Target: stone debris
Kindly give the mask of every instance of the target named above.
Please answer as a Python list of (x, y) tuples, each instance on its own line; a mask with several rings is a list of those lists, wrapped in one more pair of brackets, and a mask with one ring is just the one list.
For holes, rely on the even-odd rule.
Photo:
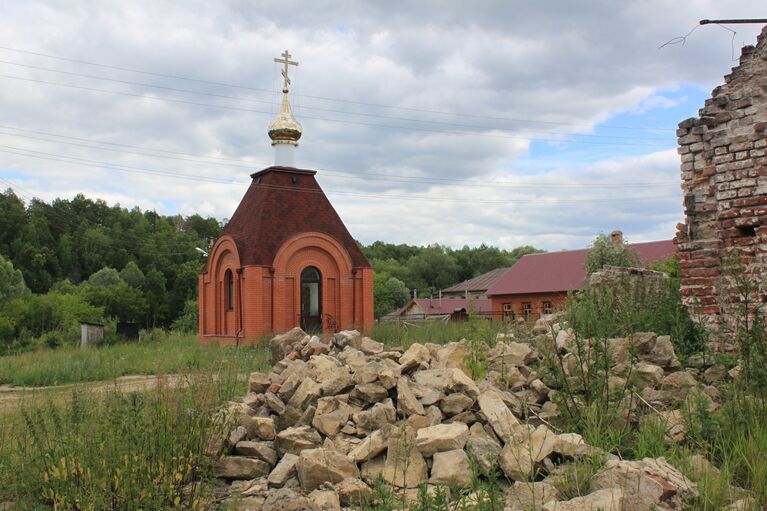
[(431, 474), (429, 481), (430, 484), (437, 484), (441, 483), (453, 486), (462, 487), (467, 487), (471, 484), (472, 473), (469, 459), (466, 453), (462, 448), (453, 450), (438, 452), (434, 453)]
[(621, 488), (617, 487), (613, 488), (599, 490), (582, 497), (577, 497), (568, 501), (561, 502), (555, 501), (548, 501), (541, 509), (544, 511), (629, 511), (624, 504), (624, 496)]
[[(501, 334), (492, 349), (487, 348), (487, 376), (474, 382), (466, 365), (467, 343), (455, 342), (443, 345), (413, 343), (406, 350), (392, 349), (355, 331), (343, 331), (328, 339), (313, 337), (296, 328), (269, 341), (274, 366), (269, 374), (252, 373), (248, 380), (249, 394), (226, 409), (236, 414), (233, 430), (221, 441), (225, 451), (214, 466), (214, 474), (227, 485), (233, 509), (294, 510), (338, 510), (358, 506), (372, 498), (372, 486), (382, 479), (407, 501), (417, 498), (419, 484), (431, 492), (440, 487), (470, 488), (475, 463), (481, 477), (499, 468), (506, 488), (506, 510), (617, 510), (682, 509), (682, 502), (697, 495), (697, 486), (662, 458), (626, 462), (587, 444), (579, 434), (558, 432), (544, 419), (558, 416), (557, 392), (546, 385), (543, 342), (559, 355), (568, 374), (577, 375), (577, 358), (569, 350), (589, 343), (577, 342), (574, 331), (559, 326), (555, 315), (537, 323), (538, 337), (528, 343)], [(615, 390), (631, 383), (653, 410), (647, 417), (666, 428), (668, 442), (684, 442), (684, 426), (679, 409), (689, 392), (697, 392), (713, 401), (719, 394), (715, 386), (702, 387), (696, 377), (712, 385), (730, 377), (722, 365), (682, 371), (669, 337), (641, 332), (630, 337), (609, 340), (616, 373), (608, 383)], [(605, 466), (592, 478), (592, 493), (565, 501), (555, 485), (559, 468), (585, 457), (601, 457)]]
[(526, 511), (530, 509), (539, 509), (544, 505), (552, 501), (560, 501), (560, 496), (559, 491), (553, 486), (545, 482), (518, 482), (509, 487), (506, 492), (506, 510), (511, 511)]
[(626, 511), (651, 511), (659, 509), (683, 509), (684, 502), (698, 495), (697, 485), (686, 477), (677, 469), (671, 465), (663, 458), (654, 459), (646, 458), (638, 461), (610, 460), (606, 463), (605, 468), (592, 477), (592, 488), (605, 490), (617, 487), (622, 488), (625, 501), (623, 508)]
[(469, 433), (469, 428), (463, 423), (442, 424), (419, 429), (416, 434), (415, 443), (416, 447), (424, 457), (430, 457), (437, 452), (448, 451), (458, 449), (463, 449), (468, 439)]

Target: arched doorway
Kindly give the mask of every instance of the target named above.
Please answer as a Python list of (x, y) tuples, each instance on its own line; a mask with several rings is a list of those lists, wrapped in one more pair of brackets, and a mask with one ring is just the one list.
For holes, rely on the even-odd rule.
[(321, 275), (318, 269), (312, 266), (304, 268), (301, 274), (301, 326), (304, 331), (309, 332), (322, 332), (322, 288)]

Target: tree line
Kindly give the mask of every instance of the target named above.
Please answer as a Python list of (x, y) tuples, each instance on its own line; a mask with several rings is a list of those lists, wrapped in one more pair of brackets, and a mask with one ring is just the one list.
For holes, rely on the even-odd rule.
[(440, 245), (418, 246), (403, 244), (393, 244), (377, 241), (370, 245), (361, 247), (375, 271), (374, 282), (375, 316), (380, 316), (405, 305), (413, 296), (426, 297), (437, 294), (439, 290), (498, 268), (511, 266), (524, 255), (542, 251), (531, 246), (520, 246), (510, 251), (483, 244), (477, 247), (466, 246), (456, 249)]
[[(206, 249), (221, 233), (225, 225), (216, 219), (199, 216), (163, 215), (135, 207), (130, 209), (78, 195), (71, 199), (56, 199), (49, 203), (35, 198), (26, 202), (9, 189), (0, 194), (0, 352), (33, 347), (39, 344), (55, 346), (77, 337), (80, 321), (137, 323), (143, 328), (161, 327), (195, 331), (197, 324), (197, 276), (206, 259), (196, 248)], [(374, 286), (376, 316), (405, 305), (415, 288), (420, 296), (426, 296), (440, 289), (499, 267), (510, 266), (524, 254), (539, 251), (526, 245), (509, 251), (485, 245), (455, 249), (439, 245), (418, 246), (377, 241), (368, 246), (360, 245), (376, 272)]]

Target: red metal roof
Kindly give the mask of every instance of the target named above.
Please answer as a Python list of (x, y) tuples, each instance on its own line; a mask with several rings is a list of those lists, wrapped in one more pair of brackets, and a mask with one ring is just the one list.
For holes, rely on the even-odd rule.
[(369, 263), (315, 179), (316, 171), (273, 166), (251, 175), (252, 183), (223, 232), (234, 239), (238, 249), (242, 265), (272, 265), (275, 255), (284, 241), (293, 235), (304, 232), (320, 232), (333, 237), (347, 249), (355, 267), (370, 267)]
[[(464, 309), (468, 310), (466, 298), (447, 298), (443, 297), (441, 300), (438, 298), (422, 298), (413, 300), (410, 305), (404, 308), (403, 312), (408, 310), (413, 303), (417, 304), (425, 315), (444, 315), (453, 313), (457, 309)], [(473, 300), (474, 310), (478, 313), (489, 313), (491, 310), (491, 301), (488, 299), (477, 299)]]
[[(488, 296), (572, 291), (581, 289), (586, 279), (586, 261), (588, 249), (565, 251), (525, 255), (486, 292)], [(629, 244), (636, 251), (643, 262), (647, 263), (656, 261), (672, 255), (676, 249), (672, 239), (652, 242)]]
[(473, 278), (443, 289), (442, 291), (450, 293), (470, 291), (468, 292), (479, 291), (486, 291), (510, 268), (506, 267), (504, 268), (498, 268)]

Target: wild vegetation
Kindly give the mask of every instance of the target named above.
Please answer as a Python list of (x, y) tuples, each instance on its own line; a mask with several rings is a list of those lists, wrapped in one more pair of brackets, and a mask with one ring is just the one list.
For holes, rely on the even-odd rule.
[(46, 386), (107, 380), (127, 375), (184, 374), (191, 372), (212, 372), (221, 365), (244, 374), (265, 364), (268, 354), (263, 346), (222, 347), (201, 345), (196, 335), (180, 333), (166, 333), (158, 329), (144, 333), (138, 342), (120, 343), (82, 350), (77, 347), (47, 348), (38, 351), (0, 357), (0, 384), (10, 384), (16, 386)]
[[(51, 509), (55, 502), (70, 505), (77, 497), (81, 509), (100, 507), (158, 509), (199, 506), (210, 497), (211, 459), (202, 455), (210, 439), (228, 428), (212, 419), (219, 403), (244, 392), (243, 381), (238, 382), (233, 373), (267, 369), (268, 354), (233, 348), (233, 352), (211, 350), (201, 356), (200, 372), (192, 371), (188, 388), (160, 387), (157, 391), (125, 395), (109, 392), (98, 395), (76, 392), (63, 402), (27, 402), (4, 422), (0, 434), (0, 480), (9, 481), (0, 492), (0, 498)], [(573, 349), (583, 373), (567, 376), (556, 362), (543, 373), (548, 386), (559, 391), (563, 413), (551, 423), (560, 430), (580, 433), (591, 444), (627, 459), (663, 456), (698, 483), (700, 495), (689, 504), (691, 509), (714, 510), (731, 501), (735, 485), (750, 492), (754, 511), (767, 503), (767, 464), (761, 454), (767, 447), (767, 411), (760, 373), (741, 364), (741, 377), (721, 384), (721, 407), (711, 410), (708, 400), (694, 393), (683, 408), (687, 439), (681, 444), (671, 440), (667, 425), (654, 410), (637, 398), (637, 388), (630, 374), (625, 376), (625, 386), (609, 386), (613, 348), (608, 338), (619, 324), (645, 331), (659, 326), (651, 316), (634, 317), (628, 308), (613, 309), (615, 314), (605, 314), (605, 302), (592, 300), (587, 291), (575, 299), (566, 314), (569, 321), (590, 326), (596, 334), (590, 338), (577, 336), (583, 350)], [(503, 509), (505, 477), (499, 469), (486, 470), (473, 461), (473, 477), (470, 487), (426, 491), (425, 486), (414, 500), (405, 500), (383, 484), (374, 485), (372, 498), (360, 504), (363, 510), (395, 510), (453, 509), (456, 499), (463, 501), (461, 509), (477, 511)], [(487, 371), (487, 358), (482, 356), (495, 342), (495, 333), (502, 326), (475, 317), (464, 323), (430, 323), (404, 331), (387, 325), (373, 334), (389, 344), (406, 345), (413, 342), (445, 342), (462, 338), (477, 339), (467, 346), (481, 378)], [(586, 458), (567, 466), (556, 486), (566, 498), (589, 494), (591, 479), (603, 466), (602, 458)], [(150, 353), (157, 346), (174, 346), (168, 352), (196, 350), (194, 339), (172, 336), (168, 339), (144, 340)], [(762, 347), (767, 343), (761, 323), (751, 315), (748, 332), (749, 342)], [(514, 326), (514, 338), (545, 348), (543, 337), (536, 338), (529, 333), (529, 325)], [(737, 363), (734, 357), (717, 359), (704, 351), (709, 363), (722, 362), (728, 370)], [(702, 455), (718, 468), (700, 471), (694, 455)], [(762, 350), (754, 350), (751, 368), (765, 366), (767, 360), (758, 358)], [(84, 438), (102, 438), (96, 449), (84, 449)], [(124, 358), (126, 353), (105, 355), (119, 346), (103, 347), (101, 356)], [(691, 345), (689, 340), (673, 339), (678, 350)], [(567, 412), (567, 399), (580, 405)], [(203, 376), (212, 372), (220, 375), (216, 380)], [(48, 350), (47, 357), (66, 350)], [(49, 368), (61, 362), (51, 359)]]
[[(138, 393), (76, 389), (65, 399), (22, 401), (0, 424), (0, 505), (5, 499), (24, 509), (161, 509), (201, 507), (211, 498), (212, 459), (206, 453), (211, 441), (231, 428), (217, 413), (224, 402), (244, 393), (243, 373), (268, 369), (268, 352), (263, 348), (200, 347), (195, 336), (150, 329), (137, 343), (113, 343), (85, 352), (72, 348), (75, 320), (132, 317), (151, 325), (147, 315), (151, 300), (142, 284), (152, 269), (143, 266), (140, 250), (120, 265), (109, 262), (68, 281), (52, 277), (46, 289), (39, 274), (28, 287), (26, 272), (55, 267), (0, 259), (0, 339), (6, 339), (4, 349), (40, 348), (39, 352), (0, 357), (0, 383), (34, 386), (108, 379), (127, 374), (183, 374), (182, 385), (161, 384), (156, 390)], [(517, 341), (531, 343), (545, 355), (541, 377), (552, 390), (562, 413), (549, 421), (552, 427), (581, 434), (588, 443), (627, 459), (664, 457), (698, 484), (699, 494), (688, 508), (716, 511), (736, 498), (750, 496), (749, 511), (767, 507), (767, 364), (767, 332), (760, 298), (764, 282), (744, 271), (736, 257), (729, 263), (728, 278), (739, 294), (733, 321), (719, 332), (703, 329), (692, 321), (678, 294), (678, 268), (672, 260), (656, 265), (670, 275), (661, 285), (639, 286), (629, 283), (601, 289), (587, 288), (572, 297), (561, 321), (569, 331), (571, 362), (561, 359), (552, 335), (532, 335), (528, 325), (509, 325), (470, 316), (467, 322), (377, 325), (371, 336), (391, 346), (467, 339), (467, 364), (475, 378), (487, 377), (490, 362), (486, 354), (495, 346), (497, 333), (510, 329)], [(701, 378), (705, 367), (737, 376), (721, 378), (709, 392), (718, 394), (716, 407), (709, 395), (694, 391), (681, 406), (685, 440), (673, 440), (665, 416), (642, 398), (633, 369), (636, 353), (628, 350), (628, 365), (616, 380), (615, 340), (644, 330), (670, 336), (679, 359)], [(455, 251), (441, 247), (418, 248), (377, 243), (365, 249), (374, 265), (387, 275), (378, 296), (402, 295), (414, 283), (426, 290), (451, 270), (456, 280), (472, 275), (456, 261), (471, 261), (477, 274), (503, 257), (520, 256), (487, 247)], [(496, 466), (489, 470), (472, 461), (472, 482), (468, 488), (442, 488), (429, 493), (424, 486), (415, 499), (406, 501), (383, 484), (374, 485), (372, 498), (361, 503), (361, 509), (452, 509), (458, 499), (462, 510), (502, 510), (505, 476)], [(556, 485), (562, 496), (573, 497), (590, 493), (592, 476), (602, 468), (604, 459), (594, 456), (567, 465)], [(195, 305), (183, 299), (175, 314), (155, 320), (181, 331), (195, 327)], [(38, 227), (21, 229), (30, 241), (53, 208), (41, 203), (24, 210), (25, 219)], [(739, 354), (720, 355), (709, 350), (713, 340), (738, 346)], [(173, 226), (192, 248), (202, 238), (196, 229)], [(0, 253), (16, 253), (21, 244), (2, 238)], [(594, 257), (594, 268), (615, 262), (611, 255)], [(143, 224), (147, 215), (118, 209), (130, 217)], [(74, 199), (67, 207), (86, 207), (89, 200)], [(429, 260), (442, 270), (427, 276)], [(102, 213), (112, 209), (94, 202), (93, 207)], [(700, 468), (700, 455), (714, 468)], [(174, 284), (164, 299), (172, 300)], [(92, 233), (77, 242), (97, 236)]]
[[(206, 250), (225, 225), (214, 218), (169, 216), (134, 208), (130, 210), (79, 195), (70, 200), (57, 199), (50, 203), (35, 199), (25, 202), (9, 189), (0, 194), (0, 354), (70, 345), (79, 337), (79, 323), (83, 321), (106, 323), (107, 341), (113, 341), (117, 321), (136, 323), (142, 328), (171, 328), (177, 331), (194, 331), (197, 327), (197, 277), (205, 258), (196, 248)], [(374, 284), (375, 314), (382, 315), (404, 305), (415, 288), (421, 297), (442, 288), (501, 266), (510, 266), (523, 254), (538, 251), (531, 247), (522, 247), (509, 251), (487, 246), (453, 249), (437, 245), (423, 247), (379, 242), (361, 247), (376, 271)]]

